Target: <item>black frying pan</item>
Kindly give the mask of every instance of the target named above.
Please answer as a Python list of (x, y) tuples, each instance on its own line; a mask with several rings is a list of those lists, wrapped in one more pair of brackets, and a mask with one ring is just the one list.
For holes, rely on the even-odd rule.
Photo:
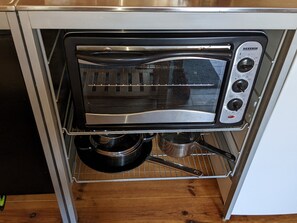
[(88, 166), (98, 171), (102, 172), (113, 173), (125, 171), (133, 169), (137, 167), (146, 161), (177, 169), (179, 170), (195, 176), (201, 176), (202, 172), (196, 169), (184, 166), (178, 163), (172, 162), (162, 159), (158, 157), (150, 156), (152, 148), (151, 138), (145, 138), (143, 134), (132, 134), (126, 136), (124, 141), (119, 145), (113, 148), (108, 152), (104, 146), (102, 150), (98, 146), (95, 148), (87, 136), (77, 136), (75, 139), (75, 143), (77, 150), (78, 155), (82, 161)]

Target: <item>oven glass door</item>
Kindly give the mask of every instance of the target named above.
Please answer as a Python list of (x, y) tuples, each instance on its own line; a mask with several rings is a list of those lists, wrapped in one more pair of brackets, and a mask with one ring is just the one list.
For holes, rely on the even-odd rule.
[(97, 124), (146, 123), (180, 123), (184, 122), (201, 123), (210, 123), (214, 122), (223, 79), (226, 72), (228, 61), (221, 59), (214, 59), (206, 57), (197, 56), (192, 53), (166, 53), (162, 55), (154, 53), (144, 54), (140, 52), (119, 53), (115, 52), (93, 53), (89, 54), (77, 54), (83, 97), (86, 115), (86, 124), (93, 125)]

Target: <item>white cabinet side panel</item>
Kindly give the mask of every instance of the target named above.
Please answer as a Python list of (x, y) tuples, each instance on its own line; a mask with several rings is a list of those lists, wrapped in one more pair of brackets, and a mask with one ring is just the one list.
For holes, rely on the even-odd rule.
[(295, 56), (295, 60), (289, 73), (266, 128), (262, 137), (246, 178), (235, 205), (232, 215), (261, 215), (297, 213), (297, 129), (296, 131), (297, 123), (297, 59)]

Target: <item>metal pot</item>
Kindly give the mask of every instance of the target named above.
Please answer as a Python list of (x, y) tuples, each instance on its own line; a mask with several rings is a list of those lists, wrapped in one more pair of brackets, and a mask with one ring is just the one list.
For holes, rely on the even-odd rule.
[(143, 136), (142, 134), (132, 134), (130, 135), (126, 135), (126, 139), (122, 144), (118, 144), (108, 150), (107, 151), (105, 147), (98, 147), (95, 149), (96, 153), (97, 153), (103, 156), (108, 164), (112, 166), (116, 166), (119, 167), (123, 166), (128, 165), (136, 160), (141, 154), (141, 148), (143, 143), (147, 141)]
[(90, 137), (89, 138), (91, 143), (95, 148), (99, 147), (103, 149), (110, 149), (118, 145), (124, 140), (125, 140), (125, 135), (123, 134), (110, 134), (106, 135), (90, 135)]
[(152, 142), (144, 142), (143, 135), (139, 134), (126, 134), (124, 140), (119, 144), (113, 147), (108, 149), (98, 144), (96, 148), (90, 141), (90, 136), (76, 136), (74, 140), (78, 155), (81, 161), (88, 166), (93, 169), (101, 172), (112, 173), (127, 171), (133, 169), (142, 164), (150, 153), (152, 148)]
[(236, 158), (235, 157), (235, 156), (230, 153), (226, 152), (211, 145), (205, 142), (204, 138), (203, 137), (200, 133), (191, 132), (189, 133), (166, 133), (158, 134), (158, 143), (159, 147), (163, 152), (169, 156), (178, 158), (183, 157), (185, 157), (192, 154), (194, 149), (204, 149), (217, 154), (229, 160), (234, 162)]
[(122, 144), (108, 150), (104, 147), (100, 148), (100, 145), (96, 148), (84, 147), (87, 145), (80, 142), (78, 137), (76, 145), (78, 149), (78, 153), (82, 161), (87, 165), (96, 170), (104, 172), (120, 172), (128, 170), (135, 168), (140, 165), (145, 161), (155, 163), (174, 168), (192, 175), (201, 176), (202, 172), (196, 169), (187, 167), (182, 165), (178, 163), (171, 162), (157, 157), (149, 156), (152, 148), (151, 141), (153, 137), (152, 135), (142, 134), (130, 134), (125, 136), (125, 139)]
[[(111, 160), (112, 165), (117, 165), (121, 166), (129, 164), (132, 162), (136, 161), (136, 159), (140, 156), (141, 152), (142, 144), (145, 142), (151, 141), (153, 137), (148, 135), (138, 134), (140, 135), (132, 135), (138, 137), (138, 139), (134, 145), (128, 148), (123, 148), (122, 150), (114, 151), (109, 151), (103, 150), (96, 148), (96, 152), (107, 157)], [(146, 161), (163, 165), (164, 166), (168, 166), (182, 171), (190, 174), (195, 175), (201, 176), (202, 172), (198, 170), (184, 166), (178, 163), (170, 162), (160, 158), (148, 155), (146, 158)]]

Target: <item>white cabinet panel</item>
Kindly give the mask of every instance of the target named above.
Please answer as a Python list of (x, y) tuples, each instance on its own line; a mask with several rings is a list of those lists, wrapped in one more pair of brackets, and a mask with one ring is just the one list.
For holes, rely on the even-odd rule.
[(297, 119), (296, 115), (297, 111), (297, 57), (289, 73), (272, 114), (260, 142), (240, 193), (235, 205), (232, 215), (253, 215), (276, 214), (282, 214), (297, 213), (297, 129)]

